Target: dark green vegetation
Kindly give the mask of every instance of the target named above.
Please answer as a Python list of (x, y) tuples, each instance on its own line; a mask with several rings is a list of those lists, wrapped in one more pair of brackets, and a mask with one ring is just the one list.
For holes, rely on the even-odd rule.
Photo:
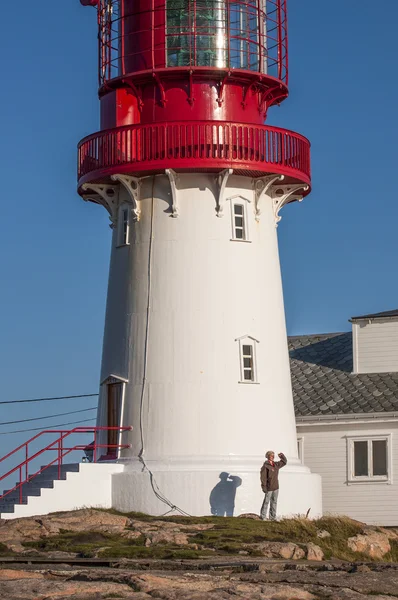
[[(287, 519), (277, 522), (264, 522), (251, 519), (208, 517), (153, 517), (138, 513), (128, 513), (131, 520), (148, 523), (155, 522), (162, 522), (184, 525), (184, 531), (189, 537), (189, 546), (180, 546), (170, 543), (162, 543), (146, 546), (146, 539), (143, 535), (130, 540), (121, 535), (98, 532), (72, 532), (63, 530), (57, 535), (43, 538), (39, 541), (25, 542), (25, 546), (35, 549), (39, 552), (61, 551), (75, 553), (82, 557), (124, 558), (189, 559), (207, 558), (217, 556), (236, 555), (243, 550), (251, 557), (262, 555), (259, 545), (264, 542), (293, 542), (304, 548), (306, 544), (311, 542), (321, 547), (326, 559), (335, 558), (348, 561), (363, 560), (370, 561), (369, 557), (351, 551), (347, 545), (347, 539), (360, 533), (364, 529), (362, 524), (344, 517), (324, 517), (314, 521), (303, 518)], [(398, 543), (391, 541), (392, 552), (385, 556), (385, 561), (398, 562)], [(213, 527), (200, 532), (190, 527), (199, 524), (209, 524)], [(322, 529), (330, 533), (330, 537), (320, 538), (317, 535)], [(122, 514), (112, 510), (112, 514)]]

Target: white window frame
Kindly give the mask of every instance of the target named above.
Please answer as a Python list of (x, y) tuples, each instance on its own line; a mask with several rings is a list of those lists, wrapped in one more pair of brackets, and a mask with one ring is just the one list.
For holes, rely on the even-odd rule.
[[(348, 478), (348, 484), (371, 483), (383, 483), (392, 484), (392, 438), (391, 434), (385, 434), (383, 435), (347, 436)], [(382, 476), (376, 476), (372, 475), (373, 460), (372, 443), (374, 441), (385, 441), (387, 446), (386, 448), (387, 460), (387, 474)], [(354, 445), (355, 442), (368, 442), (368, 476), (355, 476), (355, 468)]]
[[(235, 341), (239, 342), (239, 352), (240, 374), (240, 378), (239, 383), (244, 384), (258, 384), (257, 354), (257, 350), (256, 346), (260, 342), (251, 336), (246, 335), (236, 339)], [(244, 366), (243, 346), (247, 345), (252, 347), (252, 379), (248, 380), (244, 378), (244, 373), (246, 369)]]
[(297, 438), (298, 458), (301, 463), (304, 464), (304, 436), (303, 438), (302, 436)]
[[(117, 247), (121, 247), (125, 246), (130, 245), (130, 216), (131, 210), (129, 204), (123, 203), (119, 208), (118, 212), (117, 235)], [(126, 221), (123, 214), (127, 213), (127, 219)], [(124, 230), (124, 225), (126, 222), (126, 233)]]
[[(231, 222), (231, 226), (232, 234), (231, 241), (241, 242), (246, 243), (251, 243), (250, 236), (249, 228), (248, 211), (247, 207), (251, 200), (240, 195), (237, 195), (227, 199), (230, 203)], [(236, 204), (243, 207), (243, 212), (242, 216), (243, 220), (243, 238), (239, 238), (236, 236), (235, 215), (235, 208)]]

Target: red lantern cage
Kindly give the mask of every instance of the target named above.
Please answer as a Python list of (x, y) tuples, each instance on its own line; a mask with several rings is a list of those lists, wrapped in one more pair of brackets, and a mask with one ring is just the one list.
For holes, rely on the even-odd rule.
[(309, 141), (291, 132), (263, 125), (269, 107), (287, 97), (288, 67), (287, 0), (80, 0), (83, 5), (97, 6), (99, 35), (99, 93), (101, 105), (101, 132), (82, 140), (79, 146), (79, 183), (102, 180), (114, 172), (152, 173), (171, 168), (182, 170), (219, 170), (223, 168), (234, 168), (236, 172), (254, 175), (280, 171), (291, 178), (297, 178), (309, 182)]

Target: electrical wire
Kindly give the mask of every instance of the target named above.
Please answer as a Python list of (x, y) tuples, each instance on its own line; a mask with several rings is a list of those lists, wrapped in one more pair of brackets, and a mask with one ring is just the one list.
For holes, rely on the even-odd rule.
[(0, 401), (1, 406), (2, 405), (7, 404), (22, 403), (37, 402), (50, 401), (68, 399), (80, 398), (84, 398), (98, 396), (98, 393), (94, 394), (74, 395), (70, 396), (52, 397), (44, 398), (26, 399), (22, 400), (2, 401)]
[(138, 454), (138, 458), (143, 466), (142, 471), (148, 472), (152, 490), (156, 498), (169, 507), (171, 509), (165, 514), (176, 511), (185, 516), (191, 516), (171, 502), (160, 490), (156, 482), (154, 475), (147, 465), (144, 458), (144, 448), (145, 446), (143, 420), (143, 412), (147, 379), (146, 377), (148, 358), (148, 346), (150, 319), (152, 279), (152, 252), (153, 240), (154, 218), (154, 196), (155, 180), (156, 176), (154, 175), (152, 181), (152, 200), (150, 232), (148, 255), (148, 273), (147, 298), (146, 321), (144, 351), (144, 360), (142, 386), (140, 402), (140, 426), (141, 448)]
[[(0, 432), (0, 436), (12, 434), (29, 432), (36, 431), (44, 431), (46, 430), (41, 427), (37, 428), (34, 428), (26, 429), (11, 431), (4, 432)], [(52, 429), (59, 427), (63, 427), (67, 425), (78, 425), (82, 423), (91, 422), (95, 419), (92, 418), (75, 422), (71, 422), (60, 424), (56, 424), (51, 426), (51, 430)]]
[(72, 411), (61, 413), (56, 413), (58, 414), (44, 416), (32, 418), (20, 420), (11, 421), (7, 422), (0, 422), (0, 426), (27, 422), (58, 417), (63, 416), (96, 410), (98, 408), (96, 407), (91, 407), (93, 408), (81, 409), (83, 410)]

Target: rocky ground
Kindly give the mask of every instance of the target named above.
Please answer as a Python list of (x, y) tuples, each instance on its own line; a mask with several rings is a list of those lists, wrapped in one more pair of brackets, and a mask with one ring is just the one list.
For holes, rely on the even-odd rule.
[(273, 523), (258, 521), (255, 517), (242, 519), (168, 517), (155, 519), (144, 515), (121, 515), (105, 511), (87, 510), (61, 513), (40, 517), (0, 521), (0, 598), (10, 600), (96, 600), (104, 598), (187, 600), (363, 600), (371, 597), (375, 600), (398, 599), (398, 563), (397, 559), (398, 531), (375, 528), (344, 518), (324, 518), (317, 521), (294, 519)]

